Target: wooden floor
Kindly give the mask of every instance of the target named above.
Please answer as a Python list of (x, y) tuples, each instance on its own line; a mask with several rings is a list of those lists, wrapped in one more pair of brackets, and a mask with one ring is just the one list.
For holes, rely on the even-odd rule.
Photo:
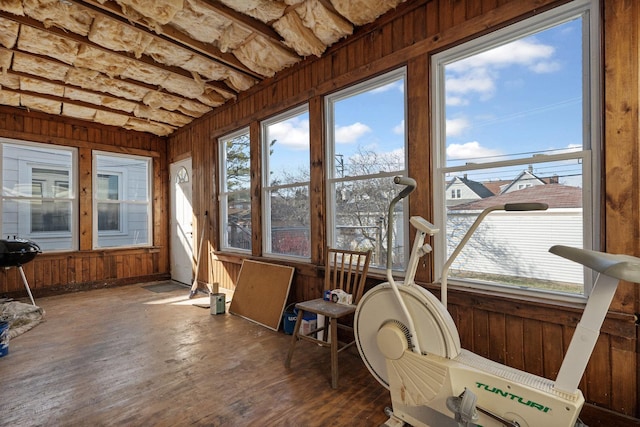
[(154, 426), (376, 426), (387, 420), (382, 410), (390, 404), (389, 393), (368, 373), (355, 348), (340, 355), (340, 388), (336, 392), (330, 388), (330, 363), (328, 351), (309, 343), (299, 343), (290, 370), (283, 368), (290, 337), (234, 315), (211, 315), (209, 309), (193, 306), (188, 298), (188, 287), (155, 293), (140, 284), (36, 299), (36, 303), (45, 310), (45, 321), (29, 331), (11, 340), (8, 355), (0, 359), (0, 426), (133, 426), (137, 425)]

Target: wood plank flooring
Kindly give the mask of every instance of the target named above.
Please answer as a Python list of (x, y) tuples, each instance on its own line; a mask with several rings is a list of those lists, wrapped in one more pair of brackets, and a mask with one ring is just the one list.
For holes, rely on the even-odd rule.
[(30, 331), (11, 340), (8, 355), (0, 359), (0, 426), (182, 426), (375, 426), (387, 421), (382, 409), (390, 404), (389, 393), (371, 376), (354, 348), (340, 355), (340, 382), (338, 390), (331, 390), (329, 351), (308, 343), (299, 343), (289, 371), (283, 365), (291, 336), (276, 332), (234, 315), (211, 315), (209, 310), (191, 305), (186, 288), (165, 292), (153, 292), (139, 284), (115, 288), (94, 290), (36, 299), (36, 303), (45, 310), (45, 321)]

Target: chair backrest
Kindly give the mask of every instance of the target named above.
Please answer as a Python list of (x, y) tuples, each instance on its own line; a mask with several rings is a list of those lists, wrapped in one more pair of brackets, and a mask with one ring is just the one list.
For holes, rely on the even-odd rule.
[(367, 276), (371, 254), (371, 250), (367, 251), (358, 251), (327, 248), (325, 256), (326, 263), (324, 287), (325, 290), (341, 289), (352, 295), (352, 300), (353, 304), (357, 304), (363, 293)]

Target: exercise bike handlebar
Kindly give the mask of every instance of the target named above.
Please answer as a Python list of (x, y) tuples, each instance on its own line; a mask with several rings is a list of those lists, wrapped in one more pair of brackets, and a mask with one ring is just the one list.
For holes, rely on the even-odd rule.
[(394, 183), (400, 185), (405, 185), (406, 187), (400, 192), (396, 198), (396, 201), (400, 200), (404, 198), (414, 191), (417, 185), (415, 180), (409, 177), (395, 176), (394, 179)]
[(524, 202), (520, 203), (508, 203), (504, 205), (504, 211), (527, 211), (544, 210), (548, 210), (548, 205), (544, 203), (532, 202)]
[(413, 178), (400, 176), (395, 176), (393, 180), (395, 184), (401, 185), (405, 185), (405, 188), (390, 202), (388, 214), (387, 229), (387, 235), (388, 245), (386, 266), (388, 271), (392, 269), (392, 250), (391, 239), (393, 228), (393, 212), (395, 209), (395, 205), (414, 191), (417, 185), (415, 180)]

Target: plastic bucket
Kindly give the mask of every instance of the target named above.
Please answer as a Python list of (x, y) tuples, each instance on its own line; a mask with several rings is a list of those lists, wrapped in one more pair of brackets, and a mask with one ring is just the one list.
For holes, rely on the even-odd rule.
[(297, 318), (297, 310), (294, 308), (295, 304), (291, 304), (286, 307), (283, 316), (283, 327), (284, 333), (288, 335), (292, 335), (294, 330), (295, 325)]
[[(283, 329), (285, 334), (292, 335), (294, 330), (296, 321), (297, 321), (298, 309), (294, 308), (295, 303), (286, 307), (283, 316)], [(302, 331), (305, 323), (304, 321), (310, 322), (317, 318), (316, 314), (312, 313), (306, 313), (303, 317), (303, 325), (301, 325), (300, 330)]]
[(9, 322), (0, 322), (0, 357), (7, 355), (9, 351)]

